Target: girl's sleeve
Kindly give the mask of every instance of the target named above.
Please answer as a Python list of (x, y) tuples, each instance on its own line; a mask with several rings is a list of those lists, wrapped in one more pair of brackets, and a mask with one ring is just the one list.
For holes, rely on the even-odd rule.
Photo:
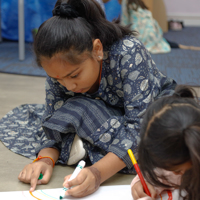
[[(140, 141), (140, 131), (142, 119), (145, 112), (150, 103), (161, 96), (165, 95), (169, 95), (173, 93), (176, 84), (173, 80), (168, 78), (158, 71), (150, 55), (143, 45), (136, 39), (132, 38), (133, 39), (123, 41), (123, 53), (119, 59), (119, 56), (112, 59), (116, 61), (118, 59), (121, 82), (117, 84), (113, 84), (113, 90), (115, 90), (118, 95), (122, 96), (124, 101), (124, 116), (116, 117), (112, 117), (107, 123), (111, 125), (104, 132), (111, 134), (114, 138), (112, 142), (109, 147), (109, 151), (114, 153), (124, 161), (126, 165), (130, 170), (133, 166), (127, 152), (130, 147), (137, 158), (137, 148)], [(116, 74), (116, 77), (112, 76), (112, 80), (117, 79), (118, 74)], [(119, 85), (121, 85), (121, 89), (120, 89)]]
[[(74, 93), (70, 92), (66, 89), (54, 79), (49, 77), (47, 77), (45, 84), (45, 90), (46, 94), (45, 103), (45, 111), (42, 120), (42, 126), (46, 136), (48, 140), (46, 141), (45, 142), (42, 146), (38, 147), (37, 152), (44, 148), (54, 148), (60, 151), (61, 152), (59, 160), (63, 163), (62, 160), (67, 160), (60, 157), (62, 157), (62, 149), (63, 145), (62, 141), (64, 136), (58, 131), (53, 129), (54, 128), (50, 129), (45, 126), (45, 123), (48, 123), (48, 120), (51, 118), (55, 111), (62, 107), (66, 100), (74, 95)], [(73, 134), (65, 136), (65, 140), (67, 138), (70, 144), (66, 143), (64, 144), (69, 146), (66, 148), (70, 148), (74, 138), (74, 134)], [(67, 154), (64, 155), (68, 156)]]
[(46, 94), (45, 103), (45, 111), (43, 117), (43, 122), (44, 122), (49, 119), (48, 118), (52, 116), (53, 113), (63, 105), (66, 100), (74, 95), (74, 93), (68, 91), (56, 80), (48, 76), (45, 83), (45, 90)]

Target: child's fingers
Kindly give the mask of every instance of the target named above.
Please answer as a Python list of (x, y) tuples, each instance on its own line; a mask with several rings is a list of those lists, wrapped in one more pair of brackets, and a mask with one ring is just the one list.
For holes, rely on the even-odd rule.
[(64, 187), (69, 188), (66, 192), (66, 193), (64, 194), (69, 195), (76, 197), (82, 197), (82, 193), (88, 189), (86, 188), (90, 186), (89, 185), (86, 180), (87, 176), (87, 172), (86, 174), (85, 169), (83, 169), (78, 175), (77, 177), (72, 180), (69, 181), (69, 179), (71, 175), (67, 176), (67, 178), (66, 178), (64, 183), (63, 184)]
[(77, 177), (69, 182), (68, 181), (70, 177), (70, 175), (65, 181), (63, 184), (64, 187), (68, 188), (68, 189), (65, 194), (65, 195), (69, 195), (77, 197), (79, 197), (79, 193), (82, 193), (85, 188), (84, 183), (83, 185), (82, 181), (79, 180), (81, 179), (77, 179)]
[(24, 182), (27, 183), (26, 180), (26, 170), (22, 170), (24, 171), (21, 171), (18, 177), (19, 180)]
[(43, 181), (39, 180), (38, 180), (39, 176), (40, 176), (40, 170), (36, 170), (34, 173), (33, 171), (30, 182), (31, 187), (30, 188), (30, 192), (33, 192), (35, 190), (37, 183), (38, 185), (38, 181), (39, 181), (39, 184)]
[(91, 189), (91, 185), (83, 184), (80, 185), (76, 186), (67, 190), (66, 193), (66, 195), (70, 195), (77, 198), (83, 197), (88, 195), (92, 193), (89, 191), (91, 191), (90, 187)]
[(64, 186), (68, 188), (68, 187), (72, 187), (75, 186), (80, 185), (84, 182), (86, 178), (86, 174), (82, 173), (80, 173), (77, 177), (72, 180), (68, 181), (70, 180), (68, 179), (64, 182)]
[(144, 191), (144, 189), (140, 181), (139, 181), (133, 185), (132, 188), (132, 195), (134, 199), (138, 199), (143, 197), (147, 197), (148, 196)]
[(72, 175), (69, 175), (64, 178), (63, 186), (67, 188), (69, 187), (68, 181), (71, 176)]
[(65, 182), (70, 178), (71, 174), (64, 177), (64, 182)]
[(87, 176), (84, 180), (81, 179), (77, 180), (76, 184), (78, 184), (74, 187), (73, 187), (66, 191), (66, 195), (71, 195), (71, 196), (79, 198), (82, 197), (86, 196), (90, 194), (95, 191), (94, 189), (94, 185), (92, 181), (91, 182)]
[(20, 172), (20, 173), (18, 177), (19, 180), (25, 183), (30, 183), (32, 171), (32, 168), (28, 169), (30, 168), (26, 168), (24, 169)]
[(69, 187), (71, 187), (79, 185), (83, 183), (87, 177), (88, 176), (87, 171), (87, 170), (85, 167), (77, 176), (77, 177), (72, 180), (69, 181), (69, 179), (71, 175), (68, 176), (64, 182), (64, 183), (63, 185), (68, 188)]
[(32, 177), (30, 184), (31, 186), (29, 191), (32, 192), (35, 190), (38, 180), (39, 175), (38, 177)]
[(96, 184), (97, 181), (95, 176), (94, 178), (94, 174), (87, 168), (86, 168), (80, 172), (83, 172), (81, 173), (74, 179), (68, 182), (68, 183), (70, 187), (74, 186), (76, 187), (70, 188), (70, 189), (66, 191), (66, 195), (70, 195), (74, 197), (83, 197), (88, 195), (96, 191), (98, 188), (100, 184), (100, 181), (98, 187)]
[(132, 190), (132, 195), (134, 199), (135, 200), (145, 197), (149, 196), (144, 192), (143, 188), (142, 190)]
[[(36, 186), (38, 183), (41, 184), (42, 184), (42, 179), (45, 177), (43, 176), (44, 177), (40, 180), (38, 180), (40, 175), (40, 173), (45, 174), (41, 172), (43, 171), (42, 170), (40, 165), (36, 165), (39, 167), (34, 167), (34, 168), (31, 175), (30, 182), (31, 188), (30, 186), (30, 191), (33, 192), (35, 190)], [(37, 164), (39, 164), (38, 162)]]
[(139, 198), (139, 197), (136, 190), (132, 190), (132, 195), (134, 200), (140, 199)]
[(44, 177), (40, 180), (38, 180), (38, 184), (47, 184), (48, 183), (50, 179), (52, 174), (52, 170), (48, 169), (50, 170), (46, 170), (45, 172), (42, 172), (43, 176)]
[(152, 199), (153, 198), (156, 198), (157, 194), (154, 188), (151, 184), (147, 183), (147, 186), (151, 194)]

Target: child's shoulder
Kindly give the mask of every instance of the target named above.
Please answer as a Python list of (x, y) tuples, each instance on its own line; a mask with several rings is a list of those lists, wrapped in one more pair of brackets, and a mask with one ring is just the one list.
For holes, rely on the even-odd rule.
[(128, 53), (129, 51), (132, 52), (133, 52), (133, 50), (137, 48), (138, 49), (144, 48), (144, 46), (137, 38), (132, 35), (128, 35), (122, 38), (122, 39), (117, 41), (111, 46), (109, 50), (110, 52), (110, 54), (119, 54), (124, 55)]

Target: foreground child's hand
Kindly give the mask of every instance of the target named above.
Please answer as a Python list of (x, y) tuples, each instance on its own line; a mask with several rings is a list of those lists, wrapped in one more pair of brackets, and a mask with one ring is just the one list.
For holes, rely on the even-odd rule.
[[(19, 180), (25, 183), (30, 183), (31, 187), (30, 190), (32, 192), (35, 190), (36, 186), (36, 185), (43, 184), (47, 184), (49, 181), (51, 177), (53, 170), (53, 166), (46, 163), (45, 160), (39, 160), (39, 161), (26, 165), (22, 171), (20, 173), (18, 177)], [(41, 172), (43, 174), (43, 178), (40, 180), (38, 180)]]
[(68, 182), (69, 179), (71, 175), (66, 176), (64, 181), (63, 186), (70, 189), (67, 190), (65, 194), (68, 195), (70, 195), (74, 197), (83, 197), (88, 195), (94, 192), (99, 188), (101, 181), (101, 174), (95, 167), (91, 166), (92, 167), (85, 168), (79, 173), (77, 177), (72, 180)]
[[(134, 200), (136, 200), (143, 197), (147, 197), (148, 196), (144, 191), (143, 187), (140, 181), (139, 181), (133, 185), (131, 189), (132, 195)], [(156, 198), (156, 194), (157, 195), (155, 190), (153, 186), (147, 182), (146, 183), (148, 188), (151, 194), (151, 196), (153, 199)]]

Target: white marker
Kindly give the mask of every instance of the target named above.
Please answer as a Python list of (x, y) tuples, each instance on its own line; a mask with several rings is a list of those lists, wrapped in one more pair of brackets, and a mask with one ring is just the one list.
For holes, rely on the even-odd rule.
[[(85, 161), (81, 160), (78, 164), (73, 173), (71, 176), (68, 181), (70, 181), (77, 177), (77, 176), (84, 167), (85, 165)], [(69, 189), (65, 187), (64, 187), (61, 192), (59, 199), (63, 199), (65, 195), (65, 192)]]

